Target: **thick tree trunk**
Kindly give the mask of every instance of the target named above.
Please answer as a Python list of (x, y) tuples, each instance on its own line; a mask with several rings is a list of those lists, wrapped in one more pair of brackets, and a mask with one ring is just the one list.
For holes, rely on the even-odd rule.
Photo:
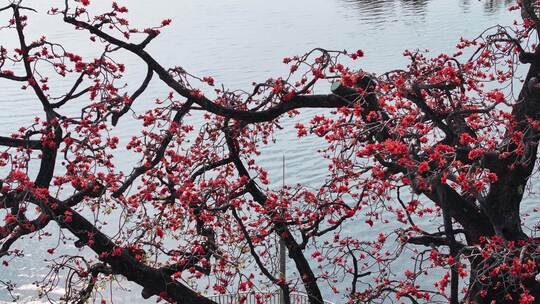
[[(523, 293), (521, 292), (509, 292), (505, 291), (503, 282), (497, 282), (501, 285), (492, 284), (487, 288), (481, 286), (478, 282), (478, 272), (473, 268), (471, 271), (470, 283), (469, 287), (468, 296), (465, 303), (476, 304), (490, 303), (503, 304), (511, 304), (520, 303), (519, 301)], [(534, 304), (540, 304), (540, 283), (533, 278), (521, 282), (528, 291), (529, 295), (534, 296)], [(480, 293), (485, 290), (485, 294)]]
[[(491, 227), (495, 234), (507, 241), (527, 240), (527, 235), (523, 232), (520, 214), (520, 206), (526, 186), (534, 169), (537, 157), (539, 132), (529, 124), (528, 119), (538, 120), (540, 116), (540, 89), (536, 87), (539, 83), (540, 65), (540, 48), (534, 53), (521, 54), (522, 63), (529, 63), (530, 67), (517, 103), (513, 106), (512, 113), (516, 129), (506, 132), (505, 138), (511, 139), (513, 131), (523, 132), (523, 151), (521, 155), (517, 153), (506, 159), (484, 159), (484, 165), (497, 174), (499, 180), (491, 186), (488, 194), (480, 204), (483, 213), (488, 216)], [(523, 293), (509, 290), (506, 282), (494, 280), (487, 286), (482, 286), (480, 279), (485, 273), (479, 262), (487, 262), (479, 257), (480, 260), (471, 260), (471, 273), (468, 300), (474, 303), (512, 303), (518, 303)], [(515, 290), (528, 290), (529, 294), (534, 297), (534, 303), (540, 303), (540, 283), (533, 278), (529, 278), (521, 281), (522, 287)], [(509, 139), (509, 143), (500, 151), (512, 151), (518, 148), (518, 144)], [(469, 245), (477, 245), (477, 242), (469, 242)], [(526, 62), (522, 58), (527, 58)]]

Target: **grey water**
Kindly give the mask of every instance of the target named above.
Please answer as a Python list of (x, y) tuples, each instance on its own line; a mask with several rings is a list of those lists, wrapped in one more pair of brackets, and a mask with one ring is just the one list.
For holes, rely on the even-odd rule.
[[(475, 38), (484, 28), (497, 24), (511, 24), (518, 15), (509, 13), (505, 8), (513, 2), (508, 0), (294, 0), (161, 0), (157, 1), (118, 1), (128, 6), (131, 23), (142, 28), (158, 24), (167, 17), (174, 21), (147, 49), (165, 66), (180, 66), (195, 75), (210, 75), (229, 89), (249, 89), (253, 81), (260, 81), (285, 74), (288, 68), (280, 62), (283, 57), (304, 53), (315, 47), (352, 50), (363, 49), (366, 55), (359, 63), (359, 68), (377, 73), (405, 66), (407, 60), (401, 55), (404, 49), (429, 49), (435, 54), (445, 52), (452, 53), (460, 37)], [(301, 183), (314, 186), (322, 182), (327, 166), (316, 157), (311, 157), (322, 145), (317, 139), (304, 140), (301, 145), (294, 142), (296, 132), (291, 123), (285, 123), (276, 143), (262, 148), (263, 153), (259, 161), (270, 170), (270, 181), (281, 182), (282, 154), (286, 155), (286, 183)], [(50, 0), (26, 0), (25, 5), (35, 7), (39, 13), (29, 13), (28, 40), (34, 40), (45, 34), (49, 40), (60, 42), (69, 50), (87, 58), (99, 55), (99, 50), (91, 49), (86, 33), (74, 30), (57, 16), (45, 15), (46, 10), (52, 6), (61, 6), (64, 1)], [(17, 282), (15, 292), (21, 296), (20, 302), (45, 301), (36, 299), (37, 290), (30, 284), (47, 273), (43, 261), (50, 258), (45, 249), (56, 240), (39, 241), (27, 238), (14, 245), (25, 251), (26, 257), (12, 260), (10, 268), (0, 267), (0, 280)], [(31, 122), (34, 116), (40, 116), (40, 106), (29, 92), (22, 91), (19, 85), (0, 79), (0, 134), (6, 135)], [(126, 54), (121, 58), (128, 68), (124, 82), (134, 85), (143, 79), (146, 70), (135, 57)], [(136, 104), (140, 109), (151, 106), (153, 98), (166, 96), (168, 90), (154, 81), (146, 93)], [(135, 120), (125, 120), (114, 131), (124, 144), (140, 123)], [(136, 286), (133, 293), (122, 293), (122, 297), (115, 297), (115, 303), (144, 303)], [(0, 31), (0, 45), (11, 49), (17, 47), (14, 35)], [(139, 159), (119, 156), (115, 164), (127, 172)], [(361, 235), (373, 233), (365, 224), (347, 228), (349, 233)], [(110, 6), (110, 0), (93, 0), (89, 10), (102, 10)], [(67, 81), (50, 84), (58, 91), (66, 90), (72, 83)], [(11, 301), (8, 293), (3, 288), (0, 292), (0, 301)], [(7, 12), (0, 12), (0, 22), (5, 23), (10, 17)], [(67, 107), (67, 113), (78, 108), (75, 104)], [(0, 0), (0, 7), (7, 4), (8, 0)], [(315, 111), (308, 111), (305, 115), (313, 115)], [(330, 290), (324, 292), (332, 298)], [(532, 208), (526, 203), (524, 209)]]

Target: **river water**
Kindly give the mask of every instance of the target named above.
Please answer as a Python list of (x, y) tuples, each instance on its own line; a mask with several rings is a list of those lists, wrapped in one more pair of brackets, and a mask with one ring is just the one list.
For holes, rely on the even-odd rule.
[[(181, 66), (196, 76), (210, 75), (228, 88), (249, 89), (252, 81), (263, 81), (269, 77), (283, 75), (288, 68), (280, 62), (282, 57), (303, 53), (315, 47), (352, 50), (363, 49), (366, 55), (359, 67), (372, 72), (379, 72), (402, 67), (406, 62), (401, 53), (406, 49), (431, 49), (433, 53), (452, 52), (460, 37), (473, 38), (489, 25), (510, 24), (517, 15), (508, 13), (505, 8), (512, 1), (480, 0), (272, 0), (161, 0), (157, 1), (118, 1), (130, 7), (129, 17), (132, 23), (142, 27), (158, 24), (167, 17), (174, 21), (149, 47), (149, 51), (165, 66)], [(264, 148), (261, 162), (270, 170), (272, 181), (281, 181), (282, 155), (286, 155), (287, 183), (302, 183), (315, 186), (322, 181), (326, 168), (325, 163), (308, 156), (315, 152), (320, 144), (317, 140), (304, 140), (302, 146), (288, 144), (296, 135), (295, 129), (285, 127), (276, 144)], [(29, 14), (28, 40), (33, 40), (44, 34), (51, 40), (61, 42), (68, 48), (86, 57), (98, 54), (87, 45), (88, 36), (65, 25), (56, 17), (44, 14), (49, 6), (61, 5), (62, 1), (26, 0), (26, 5), (36, 7), (40, 14)], [(11, 268), (0, 270), (2, 280), (10, 280), (18, 284), (15, 292), (21, 295), (21, 302), (30, 302), (37, 293), (29, 283), (41, 277), (46, 272), (41, 262), (49, 257), (45, 250), (48, 241), (37, 242), (36, 238), (17, 243), (18, 248), (24, 249), (27, 257), (11, 261)], [(41, 110), (35, 99), (10, 82), (0, 80), (0, 132), (4, 135), (28, 123)], [(123, 59), (127, 66), (126, 83), (136, 83), (144, 77), (145, 70), (134, 57), (126, 55)], [(137, 121), (127, 121), (120, 124), (115, 133), (126, 139), (138, 125)], [(156, 97), (166, 95), (167, 90), (159, 85), (152, 84), (145, 96)], [(0, 30), (0, 44), (10, 48), (16, 47), (14, 37)], [(114, 302), (142, 303), (138, 291), (132, 295), (125, 294)], [(117, 165), (127, 170), (138, 160), (123, 156)], [(93, 0), (90, 9), (99, 9), (110, 4), (107, 0)], [(348, 228), (350, 233), (371, 233), (364, 226)], [(66, 89), (70, 83), (52, 84), (59, 90)], [(0, 300), (10, 300), (5, 290), (0, 290)], [(7, 20), (7, 12), (1, 12), (0, 20)], [(7, 0), (0, 0), (0, 6), (6, 4)]]

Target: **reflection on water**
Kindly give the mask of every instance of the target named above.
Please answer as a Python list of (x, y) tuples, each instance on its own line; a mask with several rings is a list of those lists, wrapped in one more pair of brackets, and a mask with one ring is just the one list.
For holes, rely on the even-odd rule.
[[(485, 11), (491, 13), (496, 13), (499, 9), (504, 8), (515, 3), (517, 1), (511, 0), (484, 0), (483, 2), (483, 6)], [(465, 5), (470, 6), (470, 4), (471, 0), (467, 0), (463, 0), (464, 4)]]
[(371, 23), (382, 23), (394, 19), (398, 14), (400, 19), (411, 17), (420, 17), (425, 15), (428, 11), (429, 5), (433, 2), (437, 3), (442, 1), (459, 6), (465, 13), (470, 11), (473, 5), (477, 5), (480, 1), (485, 12), (491, 14), (496, 13), (507, 8), (510, 5), (514, 4), (516, 0), (485, 0), (481, 1), (477, 0), (396, 0), (343, 0), (347, 5), (359, 11), (364, 18)]
[(425, 14), (427, 5), (430, 0), (343, 0), (352, 6), (358, 9), (363, 13), (367, 13), (368, 12), (380, 17), (385, 18), (385, 15), (390, 13), (394, 10), (399, 8), (406, 12), (410, 14)]

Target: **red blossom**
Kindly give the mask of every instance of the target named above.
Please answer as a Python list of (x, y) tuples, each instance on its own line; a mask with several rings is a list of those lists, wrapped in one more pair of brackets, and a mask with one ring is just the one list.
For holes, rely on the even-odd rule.
[(170, 19), (164, 19), (163, 21), (162, 19), (161, 26), (166, 26), (170, 24), (171, 24), (172, 20)]

